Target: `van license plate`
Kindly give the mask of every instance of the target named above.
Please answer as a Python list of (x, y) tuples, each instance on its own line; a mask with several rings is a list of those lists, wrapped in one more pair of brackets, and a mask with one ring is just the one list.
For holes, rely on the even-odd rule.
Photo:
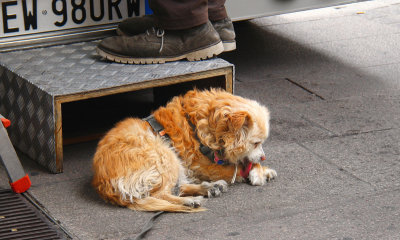
[(145, 9), (145, 0), (0, 0), (0, 20), (0, 39), (31, 34), (46, 33), (70, 29), (85, 28), (91, 26), (99, 26), (119, 22), (123, 19), (128, 17), (144, 15)]

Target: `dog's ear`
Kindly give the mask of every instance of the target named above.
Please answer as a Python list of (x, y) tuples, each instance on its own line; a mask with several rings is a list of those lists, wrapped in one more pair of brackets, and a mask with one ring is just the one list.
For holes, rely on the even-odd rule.
[(242, 128), (248, 128), (252, 124), (252, 120), (250, 115), (248, 112), (242, 111), (238, 111), (240, 112), (235, 112), (228, 115), (228, 123), (230, 128), (236, 131)]

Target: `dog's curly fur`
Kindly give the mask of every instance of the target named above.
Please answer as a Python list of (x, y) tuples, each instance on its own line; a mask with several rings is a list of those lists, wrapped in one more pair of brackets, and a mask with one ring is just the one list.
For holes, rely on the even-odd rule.
[[(94, 175), (92, 184), (101, 197), (107, 201), (136, 210), (151, 211), (193, 212), (205, 210), (200, 207), (203, 196), (209, 197), (218, 196), (227, 189), (227, 184), (233, 177), (239, 182), (245, 181), (238, 171), (235, 177), (235, 165), (244, 168), (252, 161), (252, 168), (249, 175), (250, 183), (254, 185), (263, 185), (266, 181), (276, 176), (276, 171), (260, 165), (260, 161), (266, 159), (261, 145), (269, 135), (269, 112), (267, 108), (254, 101), (230, 94), (222, 90), (211, 89), (203, 91), (194, 90), (190, 91), (183, 96), (174, 97), (165, 107), (161, 107), (153, 113), (156, 120), (164, 127), (165, 133), (169, 135), (172, 145), (155, 133), (147, 122), (140, 119), (130, 118), (124, 120), (111, 129), (99, 143), (94, 157), (93, 164)], [(223, 150), (223, 157), (230, 165), (217, 165), (200, 152), (198, 139), (205, 145), (215, 151)], [(178, 185), (180, 192), (179, 196), (172, 195), (172, 191)], [(197, 132), (194, 132), (189, 121), (195, 126)]]

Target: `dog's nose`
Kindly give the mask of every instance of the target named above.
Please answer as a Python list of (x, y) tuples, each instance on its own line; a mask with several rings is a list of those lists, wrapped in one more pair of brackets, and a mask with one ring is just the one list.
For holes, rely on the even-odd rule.
[(267, 157), (263, 156), (261, 157), (261, 161), (263, 161), (267, 159), (265, 158)]

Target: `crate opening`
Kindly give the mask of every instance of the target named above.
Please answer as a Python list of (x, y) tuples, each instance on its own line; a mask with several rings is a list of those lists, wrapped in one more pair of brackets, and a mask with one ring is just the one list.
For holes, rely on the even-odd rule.
[(99, 139), (118, 122), (128, 117), (134, 117), (143, 118), (148, 116), (153, 111), (159, 107), (166, 104), (172, 97), (183, 94), (194, 88), (200, 89), (219, 88), (226, 89), (226, 84), (224, 76), (216, 77), (186, 82), (160, 87), (150, 88), (105, 96), (65, 103), (61, 104), (62, 114), (62, 123), (63, 145), (67, 145), (77, 143), (95, 140)]

